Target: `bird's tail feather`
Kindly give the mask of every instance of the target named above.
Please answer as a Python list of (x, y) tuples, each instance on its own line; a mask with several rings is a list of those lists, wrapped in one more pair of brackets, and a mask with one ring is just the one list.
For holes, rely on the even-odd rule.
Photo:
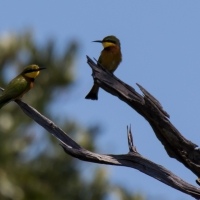
[(4, 96), (1, 96), (0, 99), (0, 109), (10, 101), (10, 99), (9, 101), (6, 97), (5, 99)]
[(0, 102), (0, 110), (4, 105), (8, 102)]
[(88, 94), (86, 95), (85, 99), (98, 100), (98, 96), (99, 86), (95, 84), (94, 84), (92, 88)]

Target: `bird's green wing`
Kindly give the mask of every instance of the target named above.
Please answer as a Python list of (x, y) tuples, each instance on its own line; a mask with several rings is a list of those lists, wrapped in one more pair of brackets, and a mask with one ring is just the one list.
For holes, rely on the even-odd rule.
[(22, 76), (18, 76), (10, 82), (5, 89), (2, 95), (1, 97), (0, 95), (0, 108), (4, 105), (12, 100), (13, 100), (19, 97), (30, 87), (30, 83), (28, 83), (28, 81)]

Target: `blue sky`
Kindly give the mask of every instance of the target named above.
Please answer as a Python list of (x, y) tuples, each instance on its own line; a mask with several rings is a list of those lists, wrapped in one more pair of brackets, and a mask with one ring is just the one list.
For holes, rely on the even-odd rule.
[[(101, 39), (108, 35), (116, 35), (121, 41), (123, 60), (116, 72), (115, 75), (139, 91), (135, 83), (139, 83), (160, 101), (164, 108), (170, 115), (170, 120), (186, 138), (198, 144), (199, 140), (200, 120), (199, 116), (200, 106), (200, 97), (198, 87), (200, 83), (199, 75), (200, 59), (200, 1), (171, 0), (165, 1), (146, 0), (142, 1), (81, 1), (28, 1), (22, 0), (20, 1), (0, 1), (0, 34), (7, 32), (20, 32), (28, 28), (34, 30), (35, 37), (38, 42), (42, 42), (47, 38), (55, 38), (58, 46), (62, 49), (64, 42), (74, 39), (80, 41), (81, 48), (75, 68), (77, 86), (67, 98), (68, 102), (62, 113), (67, 113), (84, 125), (97, 123), (103, 126), (103, 133), (99, 135), (97, 143), (100, 153), (121, 154), (128, 152), (126, 133), (126, 126), (131, 123), (136, 147), (143, 156), (167, 168), (185, 180), (195, 185), (195, 176), (180, 163), (168, 156), (147, 122), (126, 104), (115, 97), (100, 89), (99, 101), (90, 101), (84, 99), (93, 83), (90, 67), (86, 63), (86, 54), (97, 59), (102, 49), (101, 45), (90, 41)], [(112, 182), (116, 182), (133, 191), (140, 191), (147, 195), (174, 200), (186, 200), (192, 198), (163, 184), (135, 170), (121, 167), (107, 166)]]

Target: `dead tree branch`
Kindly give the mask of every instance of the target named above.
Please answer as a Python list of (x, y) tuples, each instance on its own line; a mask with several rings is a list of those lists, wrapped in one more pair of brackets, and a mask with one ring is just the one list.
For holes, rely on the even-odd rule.
[[(194, 149), (198, 146), (197, 145), (185, 139), (169, 121), (169, 115), (163, 110), (161, 105), (155, 98), (139, 85), (137, 86), (143, 91), (144, 97), (139, 94), (131, 87), (120, 80), (100, 66), (97, 66), (88, 56), (88, 62), (93, 71), (94, 81), (98, 83), (101, 88), (118, 97), (129, 105), (145, 118), (149, 122), (158, 138), (164, 146), (168, 154), (172, 157), (183, 163), (186, 167), (195, 173), (199, 177), (200, 173), (199, 166), (200, 151)], [(131, 167), (138, 170), (162, 182), (167, 185), (172, 187), (197, 199), (200, 199), (200, 189), (186, 182), (165, 168), (160, 165), (158, 165), (140, 155), (133, 144), (131, 130), (128, 131), (128, 138), (129, 152), (126, 154), (117, 155), (105, 154), (99, 154), (91, 152), (85, 149), (78, 144), (71, 138), (53, 122), (41, 114), (35, 109), (20, 100), (16, 100), (16, 102), (21, 108), (24, 113), (35, 121), (58, 139), (66, 153), (74, 157), (84, 161), (102, 164)]]
[(124, 166), (136, 169), (162, 182), (171, 187), (189, 195), (196, 199), (200, 199), (200, 189), (184, 181), (180, 178), (165, 168), (160, 165), (158, 165), (140, 155), (136, 150), (135, 146), (133, 145), (133, 141), (131, 131), (129, 128), (128, 135), (129, 153), (125, 154), (118, 155), (104, 154), (99, 154), (91, 152), (85, 149), (78, 144), (71, 138), (53, 122), (38, 112), (37, 110), (26, 104), (20, 100), (16, 100), (16, 102), (21, 108), (24, 113), (35, 121), (60, 141), (61, 145), (67, 154), (84, 161), (96, 163), (109, 165)]
[(87, 61), (93, 71), (92, 75), (95, 81), (101, 88), (117, 97), (126, 103), (141, 115), (148, 121), (155, 133), (157, 137), (163, 145), (169, 156), (176, 159), (183, 164), (194, 173), (198, 177), (200, 177), (200, 150), (196, 149), (197, 145), (183, 137), (177, 129), (173, 125), (169, 120), (169, 115), (162, 107), (158, 100), (156, 99), (148, 92), (141, 86), (137, 84), (143, 94), (143, 97), (138, 93), (130, 86), (120, 80), (101, 66), (96, 64), (87, 56), (88, 61)]

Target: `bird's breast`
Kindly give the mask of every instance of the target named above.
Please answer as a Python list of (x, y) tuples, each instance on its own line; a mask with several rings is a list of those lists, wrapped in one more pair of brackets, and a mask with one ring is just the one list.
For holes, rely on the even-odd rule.
[(111, 72), (114, 72), (120, 63), (122, 59), (122, 55), (121, 54), (120, 49), (112, 48), (108, 48), (110, 49), (104, 49), (101, 54), (99, 61), (105, 68)]

